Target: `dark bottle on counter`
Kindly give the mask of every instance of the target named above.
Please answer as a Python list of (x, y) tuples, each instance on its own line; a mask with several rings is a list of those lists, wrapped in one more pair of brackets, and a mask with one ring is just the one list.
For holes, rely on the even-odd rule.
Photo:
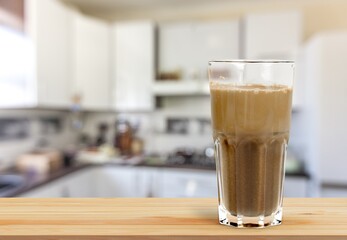
[(116, 132), (114, 140), (114, 147), (118, 149), (121, 155), (129, 155), (131, 154), (132, 146), (133, 134), (131, 126), (129, 122), (121, 119), (116, 121)]
[(106, 143), (107, 142), (106, 137), (108, 129), (108, 125), (105, 123), (100, 123), (98, 126), (98, 133), (95, 144), (97, 147), (102, 145)]

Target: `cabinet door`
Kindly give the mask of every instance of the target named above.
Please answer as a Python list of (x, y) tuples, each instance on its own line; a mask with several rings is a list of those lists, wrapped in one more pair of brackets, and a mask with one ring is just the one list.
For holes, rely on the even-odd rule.
[(174, 198), (181, 197), (217, 197), (217, 179), (214, 171), (194, 170), (173, 170), (165, 169), (155, 176), (157, 176), (156, 182), (157, 186), (156, 187), (160, 189), (158, 193), (158, 197), (170, 197)]
[(36, 198), (52, 198), (69, 197), (68, 186), (67, 182), (63, 179), (59, 179), (32, 190), (19, 196), (19, 197)]
[(137, 168), (132, 167), (118, 166), (114, 167), (106, 166), (98, 167), (95, 175), (94, 175), (97, 182), (97, 188), (95, 194), (96, 197), (139, 197), (138, 178), (138, 172)]
[[(158, 52), (159, 60), (158, 58), (159, 67), (158, 72), (171, 72), (181, 70), (183, 74), (188, 75), (183, 72), (187, 69), (191, 69), (196, 67), (193, 46), (194, 48), (194, 38), (193, 29), (195, 28), (193, 23), (168, 23), (159, 25), (158, 38), (159, 47)], [(187, 76), (182, 76), (183, 78), (187, 78)]]
[(67, 175), (43, 186), (39, 187), (21, 195), (18, 197), (43, 198), (66, 197), (82, 198), (85, 197), (97, 197), (96, 193), (98, 188), (99, 180), (97, 177), (98, 175), (98, 167), (83, 169)]
[(136, 186), (137, 191), (136, 193), (137, 197), (143, 197), (141, 198), (150, 197), (159, 197), (160, 195), (160, 190), (158, 184), (159, 179), (161, 179), (160, 174), (161, 170), (160, 168), (142, 167), (137, 167)]
[(63, 178), (66, 183), (65, 188), (63, 194), (65, 195), (64, 197), (82, 198), (85, 197), (96, 197), (95, 193), (96, 193), (98, 186), (98, 179), (96, 178), (97, 174), (97, 167), (91, 167), (89, 168), (80, 170), (76, 172), (70, 174)]
[(239, 58), (239, 21), (218, 21), (216, 22), (212, 22), (202, 23), (196, 24), (195, 29), (193, 29), (193, 43), (194, 43), (193, 47), (194, 53), (191, 57), (193, 57), (195, 62), (196, 66), (201, 68), (201, 77), (207, 79), (207, 69), (208, 61), (222, 59), (235, 59)]
[(159, 72), (170, 72), (178, 70), (182, 71), (183, 78), (188, 79), (196, 78), (207, 79), (207, 67), (208, 61), (218, 59), (230, 59), (239, 57), (239, 21), (214, 21), (212, 22), (200, 23), (192, 22), (194, 23), (185, 22), (187, 23), (162, 24), (159, 28)]
[(71, 15), (69, 10), (61, 1), (55, 0), (26, 0), (26, 29), (33, 42), (35, 57), (35, 66), (36, 70), (33, 78), (37, 80), (35, 86), (37, 89), (38, 105), (50, 107), (65, 107), (69, 105), (70, 101), (71, 69), (71, 50), (71, 37), (69, 29), (71, 22)]
[(115, 109), (120, 111), (137, 110), (152, 110), (154, 105), (154, 100), (152, 94), (152, 82), (154, 78), (154, 24), (150, 22), (128, 22), (124, 23), (118, 23), (113, 26), (113, 43), (114, 47), (113, 52), (113, 61), (114, 101), (114, 105)]
[(307, 197), (308, 193), (308, 181), (306, 178), (302, 177), (285, 177), (284, 186), (284, 197), (297, 197), (295, 198), (302, 197)]
[(260, 58), (265, 59), (294, 59), (300, 45), (302, 36), (302, 26), (300, 12), (294, 11), (288, 11), (284, 12), (280, 12), (263, 14), (253, 14), (247, 15), (244, 19), (242, 33), (243, 31), (244, 52), (243, 57), (247, 58), (258, 59)]
[(74, 94), (77, 94), (81, 96), (81, 103), (83, 108), (99, 110), (100, 109), (109, 109), (111, 105), (110, 88), (110, 26), (106, 23), (102, 21), (75, 13), (74, 18), (73, 44), (74, 48), (74, 75)]

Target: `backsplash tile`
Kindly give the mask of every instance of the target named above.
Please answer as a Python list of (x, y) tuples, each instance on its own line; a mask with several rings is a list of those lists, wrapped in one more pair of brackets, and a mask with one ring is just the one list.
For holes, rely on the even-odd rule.
[(18, 140), (28, 138), (30, 134), (30, 124), (28, 119), (26, 118), (0, 118), (0, 141), (14, 140)]
[(51, 148), (54, 149), (61, 150), (76, 143), (78, 137), (78, 132), (71, 129), (70, 112), (66, 111), (42, 110), (0, 110), (0, 169), (13, 165), (15, 160), (20, 154), (31, 151), (39, 147)]
[(171, 134), (186, 134), (188, 133), (189, 123), (189, 119), (187, 118), (167, 118), (166, 121), (167, 122), (166, 129), (166, 133)]

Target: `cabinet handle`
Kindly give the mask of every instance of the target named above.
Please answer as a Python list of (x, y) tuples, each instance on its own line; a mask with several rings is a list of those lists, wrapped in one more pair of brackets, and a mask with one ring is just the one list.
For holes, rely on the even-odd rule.
[(151, 175), (149, 180), (148, 187), (148, 191), (146, 197), (150, 198), (154, 197), (153, 190), (153, 176)]
[(196, 193), (197, 187), (197, 182), (193, 180), (189, 180), (187, 183), (185, 191), (185, 195), (189, 197), (194, 197)]
[(61, 195), (63, 198), (67, 198), (71, 197), (70, 190), (69, 192), (68, 186), (67, 188), (66, 186), (62, 188)]

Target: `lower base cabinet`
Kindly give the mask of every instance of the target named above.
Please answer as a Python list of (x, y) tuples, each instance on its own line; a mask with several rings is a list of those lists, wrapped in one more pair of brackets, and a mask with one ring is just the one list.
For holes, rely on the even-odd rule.
[(131, 167), (96, 166), (82, 169), (34, 189), (19, 196), (20, 197), (41, 198), (74, 197), (72, 198), (95, 197), (140, 197), (136, 190), (138, 181), (137, 176), (138, 169)]
[(157, 173), (157, 179), (161, 179), (158, 181), (156, 181), (157, 185), (157, 196), (160, 197), (174, 198), (177, 197), (197, 197), (201, 198), (208, 197), (216, 197), (218, 193), (217, 188), (217, 181), (215, 171), (205, 170), (167, 169), (165, 169)]
[[(158, 168), (129, 166), (96, 166), (82, 169), (27, 192), (18, 197), (44, 198), (75, 197), (73, 198), (94, 197), (154, 197), (173, 198), (196, 197), (202, 198), (207, 197), (216, 197), (218, 193), (216, 175), (214, 171), (206, 170)], [(284, 192), (285, 197), (306, 197), (307, 189), (307, 180), (304, 178), (287, 177), (285, 181)]]

